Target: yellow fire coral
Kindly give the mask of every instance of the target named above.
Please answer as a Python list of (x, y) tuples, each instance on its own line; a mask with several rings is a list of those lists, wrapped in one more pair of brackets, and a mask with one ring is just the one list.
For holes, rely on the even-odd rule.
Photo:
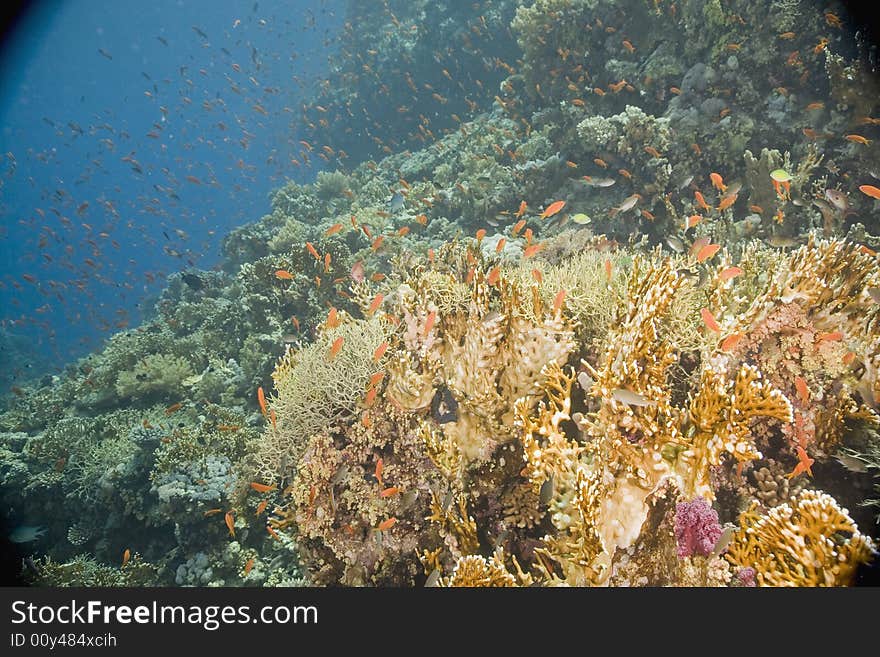
[(803, 490), (791, 503), (774, 507), (766, 516), (760, 516), (752, 509), (740, 517), (741, 526), (734, 536), (727, 555), (728, 560), (736, 566), (755, 568), (758, 583), (763, 586), (843, 586), (851, 584), (858, 566), (869, 561), (875, 548), (870, 538), (860, 533), (855, 523), (830, 495), (812, 490)]

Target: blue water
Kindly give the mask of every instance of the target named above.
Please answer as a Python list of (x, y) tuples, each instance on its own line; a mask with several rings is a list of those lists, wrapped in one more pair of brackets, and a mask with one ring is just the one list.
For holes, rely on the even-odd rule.
[(4, 49), (0, 67), (0, 255), (0, 332), (5, 350), (13, 343), (22, 376), (34, 361), (61, 364), (94, 348), (107, 335), (139, 322), (170, 273), (193, 266), (208, 269), (217, 263), (220, 240), (229, 230), (268, 212), (267, 194), (288, 179), (311, 181), (316, 171), (289, 163), (298, 151), (300, 106), (306, 91), (326, 70), (342, 20), (342, 2), (262, 0), (247, 3), (228, 0), (80, 0), (41, 3), (30, 10)]

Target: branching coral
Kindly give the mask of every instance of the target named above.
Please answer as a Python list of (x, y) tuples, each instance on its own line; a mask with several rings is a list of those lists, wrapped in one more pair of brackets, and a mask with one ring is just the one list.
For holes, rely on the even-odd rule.
[(873, 555), (874, 545), (870, 538), (860, 533), (846, 510), (841, 508), (830, 495), (812, 490), (804, 490), (792, 502), (775, 507), (764, 516), (760, 516), (752, 509), (740, 517), (741, 527), (734, 537), (727, 556), (728, 560), (735, 566), (755, 568), (758, 583), (763, 586), (842, 586), (851, 584), (858, 565), (869, 562)]

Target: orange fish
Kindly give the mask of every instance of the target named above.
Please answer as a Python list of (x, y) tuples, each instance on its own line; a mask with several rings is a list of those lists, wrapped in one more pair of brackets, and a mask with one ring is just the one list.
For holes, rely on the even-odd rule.
[(553, 203), (544, 210), (539, 216), (541, 218), (548, 218), (553, 216), (559, 212), (566, 206), (566, 202), (561, 200)]
[(374, 387), (369, 389), (363, 401), (363, 405), (368, 408), (372, 406), (375, 400), (378, 393), (378, 389)]
[(265, 418), (267, 414), (267, 407), (264, 392), (262, 387), (258, 387), (257, 393), (258, 401), (261, 411)]
[(331, 261), (332, 260), (330, 252), (326, 252), (324, 258), (324, 271), (325, 273), (329, 273), (330, 269)]
[(697, 253), (696, 258), (699, 263), (701, 263), (713, 257), (720, 249), (720, 245), (716, 244), (707, 244), (700, 249)]
[(171, 405), (166, 408), (164, 412), (166, 416), (170, 415), (182, 408), (182, 403), (178, 402)]
[(803, 378), (799, 376), (795, 376), (794, 383), (795, 381), (795, 386), (799, 399), (805, 404), (809, 402), (810, 398), (810, 392), (806, 382)]
[(643, 150), (654, 158), (661, 158), (662, 154), (655, 148), (650, 146), (646, 146)]
[(834, 331), (836, 332), (821, 333), (817, 335), (817, 341), (839, 341), (844, 337), (842, 332), (838, 331)]
[(374, 361), (378, 362), (382, 358), (389, 346), (387, 342), (383, 342), (383, 343), (379, 345), (375, 351), (373, 357)]
[(594, 158), (594, 163), (598, 166), (604, 169), (608, 167), (608, 165), (603, 159), (599, 158)]
[(380, 485), (380, 489), (384, 487), (382, 476), (384, 468), (384, 462), (382, 457), (379, 457), (375, 466), (374, 475)]
[(257, 482), (251, 482), (250, 487), (254, 490), (261, 493), (267, 493), (273, 491), (278, 487), (275, 485), (268, 485)]
[(340, 321), (338, 317), (338, 313), (336, 307), (331, 307), (326, 320), (326, 324), (328, 328), (332, 329), (337, 327), (340, 325)]
[(276, 540), (281, 541), (280, 537), (274, 529), (269, 525), (267, 525), (266, 528), (268, 533)]
[(561, 289), (556, 295), (553, 306), (553, 310), (554, 314), (558, 314), (561, 310), (567, 293), (565, 289)]
[(131, 554), (130, 549), (126, 549), (123, 554), (123, 557), (121, 567), (125, 567), (128, 562), (129, 562)]
[(524, 250), (523, 257), (525, 258), (529, 258), (535, 255), (544, 246), (541, 244), (534, 244), (529, 246)]
[(430, 331), (433, 327), (436, 320), (436, 311), (432, 310), (428, 314), (423, 332), (423, 337), (427, 337)]
[(253, 566), (255, 561), (255, 557), (251, 557), (246, 563), (244, 567), (244, 577), (247, 577), (251, 570)]
[(367, 310), (367, 315), (372, 315), (381, 305), (384, 299), (384, 297), (381, 293), (377, 293)]
[(726, 268), (719, 273), (719, 279), (723, 282), (731, 279), (743, 274), (743, 270), (740, 268), (735, 266), (731, 266)]
[(845, 139), (852, 142), (857, 143), (864, 145), (868, 145), (872, 141), (860, 135), (856, 134), (845, 135)]
[(606, 276), (606, 279), (610, 282), (612, 278), (612, 264), (610, 259), (606, 258), (604, 262), (604, 268)]
[(706, 203), (704, 196), (698, 191), (694, 191), (694, 195), (698, 205), (702, 209), (708, 211), (712, 208)]
[(315, 248), (310, 242), (306, 242), (305, 245), (307, 250), (315, 259), (320, 261), (321, 257)]
[(532, 269), (531, 273), (535, 281), (539, 284), (543, 283), (543, 278), (541, 272), (537, 269)]
[(512, 235), (515, 236), (521, 231), (524, 226), (525, 228), (526, 220), (521, 218), (512, 228)]
[(489, 273), (486, 280), (488, 284), (493, 286), (497, 284), (500, 278), (500, 268), (496, 265)]
[(880, 188), (870, 185), (861, 185), (859, 188), (860, 191), (866, 195), (875, 199), (880, 199)]
[(486, 230), (482, 228), (477, 230), (475, 235), (478, 242), (481, 242), (483, 238), (484, 238), (486, 234)]
[(495, 250), (499, 255), (502, 251), (506, 243), (506, 239), (505, 238), (500, 238)]
[(340, 232), (343, 228), (343, 223), (336, 223), (325, 231), (324, 234), (325, 237), (329, 237), (335, 234)]
[(710, 178), (713, 185), (716, 189), (723, 193), (728, 186), (724, 185), (722, 176), (718, 173), (712, 172), (710, 174)]
[(824, 107), (824, 103), (822, 102), (812, 102), (805, 107), (809, 111), (823, 109)]
[(225, 523), (228, 528), (231, 537), (235, 537), (234, 524), (234, 515), (232, 511), (227, 511), (225, 515)]
[(384, 240), (384, 236), (380, 235), (373, 242), (371, 246), (371, 251), (375, 252), (380, 248)]
[(710, 311), (706, 308), (702, 308), (700, 311), (701, 316), (705, 324), (708, 329), (714, 332), (720, 332), (721, 328)]
[(255, 515), (258, 516), (262, 514), (266, 509), (268, 505), (268, 500), (263, 499), (258, 505), (255, 511)]
[(374, 373), (371, 377), (367, 385), (368, 389), (376, 386), (383, 378), (385, 374), (384, 370), (379, 372)]
[(519, 208), (515, 214), (515, 217), (518, 218), (522, 217), (526, 211), (528, 206), (526, 202), (525, 201), (521, 201)]
[(717, 208), (718, 211), (722, 211), (732, 206), (736, 201), (739, 195), (735, 194), (731, 194), (721, 199)]
[(390, 517), (379, 524), (377, 528), (380, 531), (386, 531), (392, 528), (396, 524), (397, 520), (395, 517)]
[(204, 512), (203, 515), (204, 517), (208, 517), (218, 514), (216, 513), (221, 513), (223, 510), (219, 508), (214, 508), (216, 509), (211, 509)]
[(406, 236), (410, 231), (410, 227), (408, 226), (404, 226), (397, 230), (397, 236), (402, 237)]
[(278, 269), (275, 273), (276, 278), (283, 280), (290, 280), (294, 279), (294, 275), (288, 271), (283, 269)]
[(277, 431), (277, 421), (275, 409), (273, 408), (274, 409), (270, 409), (270, 413), (269, 415), (273, 431)]
[(333, 360), (338, 354), (342, 347), (344, 339), (341, 335), (333, 342), (329, 351), (327, 357), (328, 362)]
[(722, 351), (729, 352), (733, 351), (742, 338), (742, 334), (738, 333), (733, 333), (725, 338), (721, 343), (720, 347)]
[(401, 492), (400, 488), (396, 487), (390, 487), (384, 489), (380, 491), (379, 496), (382, 498), (386, 498), (400, 493)]
[(690, 216), (686, 218), (685, 225), (685, 230), (687, 230), (698, 224), (703, 218), (702, 215), (695, 214)]
[(815, 462), (814, 459), (810, 458), (804, 448), (799, 445), (796, 448), (799, 460), (793, 471), (786, 476), (790, 479), (802, 473), (807, 472), (812, 477), (811, 465)]

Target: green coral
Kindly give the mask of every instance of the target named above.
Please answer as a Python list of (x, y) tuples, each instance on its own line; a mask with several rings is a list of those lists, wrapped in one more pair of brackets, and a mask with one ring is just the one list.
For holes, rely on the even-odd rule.
[(131, 369), (119, 373), (115, 386), (117, 394), (123, 398), (144, 399), (158, 395), (167, 396), (178, 394), (182, 389), (183, 381), (194, 375), (192, 368), (185, 358), (160, 353), (147, 355)]

